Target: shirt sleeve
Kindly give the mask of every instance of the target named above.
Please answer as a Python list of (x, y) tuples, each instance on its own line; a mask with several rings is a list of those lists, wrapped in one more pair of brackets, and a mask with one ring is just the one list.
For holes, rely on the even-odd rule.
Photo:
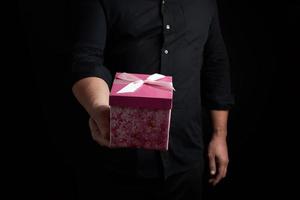
[(214, 8), (215, 8), (213, 17), (210, 25), (208, 38), (205, 45), (204, 50), (204, 61), (202, 70), (201, 74), (202, 78), (202, 97), (203, 104), (206, 108), (216, 110), (227, 110), (233, 107), (234, 101), (234, 96), (231, 90), (230, 69), (229, 60), (223, 38), (220, 27), (219, 20), (217, 5), (215, 4)]
[(106, 42), (107, 28), (106, 19), (102, 4), (97, 0), (83, 0), (77, 2), (74, 6), (74, 29), (76, 33), (75, 39), (75, 43), (72, 55), (72, 84), (73, 84), (81, 79), (88, 77), (98, 77), (104, 80), (110, 86), (112, 81), (112, 77), (111, 73), (109, 69), (103, 65), (104, 57), (104, 51)]

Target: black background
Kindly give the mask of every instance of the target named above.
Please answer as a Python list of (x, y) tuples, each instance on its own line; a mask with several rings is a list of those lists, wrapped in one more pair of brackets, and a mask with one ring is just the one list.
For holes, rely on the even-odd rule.
[[(299, 67), (299, 48), (297, 27), (300, 23), (300, 7), (298, 1), (286, 1), (277, 4), (273, 2), (250, 0), (237, 1), (229, 0), (219, 0), (219, 7), (223, 33), (231, 60), (233, 84), (236, 97), (236, 105), (230, 114), (228, 142), (230, 155), (230, 165), (227, 178), (214, 189), (207, 186), (206, 199), (232, 198), (249, 199), (283, 194), (287, 200), (293, 187), (288, 178), (295, 179), (298, 170), (296, 166), (297, 156), (293, 155), (297, 148), (297, 141), (295, 137), (299, 132), (297, 128), (299, 119), (297, 95), (299, 95), (299, 78), (296, 72)], [(87, 127), (82, 121), (87, 119), (86, 113), (79, 107), (70, 90), (70, 53), (73, 40), (70, 7), (70, 1), (62, 0), (43, 1), (21, 0), (8, 17), (12, 22), (5, 31), (10, 37), (3, 38), (8, 44), (6, 59), (9, 67), (2, 66), (9, 71), (1, 73), (4, 87), (2, 91), (3, 109), (8, 111), (5, 133), (3, 136), (10, 136), (5, 149), (9, 171), (6, 185), (12, 186), (11, 195), (19, 195), (42, 199), (76, 199), (77, 183), (76, 175), (78, 163), (88, 155), (89, 150), (82, 152), (82, 147), (87, 147), (91, 142)]]

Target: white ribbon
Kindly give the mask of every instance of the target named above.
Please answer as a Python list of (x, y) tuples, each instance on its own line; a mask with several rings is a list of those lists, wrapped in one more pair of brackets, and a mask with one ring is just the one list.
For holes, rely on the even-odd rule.
[(145, 80), (143, 80), (131, 74), (127, 73), (121, 73), (116, 77), (119, 79), (130, 83), (116, 93), (123, 93), (134, 92), (144, 84), (150, 84), (148, 85), (158, 86), (165, 89), (170, 90), (175, 90), (172, 83), (172, 82), (160, 81), (158, 80), (166, 77), (166, 76), (156, 73), (152, 75), (151, 75)]

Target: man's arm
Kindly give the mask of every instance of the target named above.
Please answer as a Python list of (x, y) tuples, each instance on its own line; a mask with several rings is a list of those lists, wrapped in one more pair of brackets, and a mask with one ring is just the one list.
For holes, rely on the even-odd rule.
[(89, 124), (91, 132), (93, 139), (101, 145), (105, 146), (109, 146), (109, 129), (110, 125), (109, 118), (110, 114), (109, 101), (109, 88), (107, 84), (103, 79), (95, 77), (88, 77), (81, 80), (75, 83), (72, 89), (75, 96), (80, 103), (90, 115)]
[(103, 56), (106, 42), (107, 26), (104, 11), (102, 6), (98, 0), (83, 0), (85, 1), (74, 2), (74, 4), (78, 3), (75, 7), (74, 12), (75, 16), (75, 26), (78, 33), (77, 39), (73, 54), (72, 72), (73, 84), (72, 90), (75, 96), (82, 106), (83, 106), (90, 116), (89, 123), (93, 139), (101, 145), (108, 146), (109, 130), (109, 86), (111, 85), (112, 79), (109, 69), (104, 66)]
[(220, 28), (217, 4), (215, 2), (214, 9), (214, 14), (210, 26), (208, 38), (204, 50), (204, 64), (202, 70), (202, 86), (203, 104), (210, 112), (211, 120), (212, 118), (213, 132), (212, 137), (208, 147), (208, 153), (211, 178), (210, 181), (214, 186), (224, 177), (226, 176), (228, 161), (229, 161), (226, 141), (227, 131), (227, 122), (229, 110), (235, 102), (231, 90), (231, 86), (229, 62), (226, 49)]
[(97, 109), (102, 106), (108, 106), (109, 104), (109, 88), (107, 84), (103, 79), (95, 77), (87, 77), (89, 78), (85, 78), (78, 81), (74, 84), (72, 89), (73, 93), (77, 99), (89, 114), (90, 116), (94, 116)]

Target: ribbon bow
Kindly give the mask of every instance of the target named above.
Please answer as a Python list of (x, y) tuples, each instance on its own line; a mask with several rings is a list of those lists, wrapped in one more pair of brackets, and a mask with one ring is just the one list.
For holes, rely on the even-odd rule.
[(134, 92), (144, 84), (148, 84), (154, 86), (158, 86), (168, 90), (175, 90), (173, 86), (172, 82), (160, 81), (158, 80), (163, 78), (167, 76), (165, 76), (157, 73), (150, 75), (147, 79), (143, 80), (131, 74), (125, 73), (119, 73), (116, 78), (130, 83), (116, 93), (121, 93)]

